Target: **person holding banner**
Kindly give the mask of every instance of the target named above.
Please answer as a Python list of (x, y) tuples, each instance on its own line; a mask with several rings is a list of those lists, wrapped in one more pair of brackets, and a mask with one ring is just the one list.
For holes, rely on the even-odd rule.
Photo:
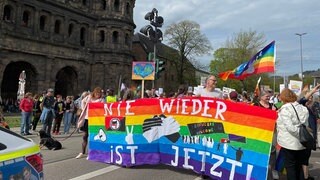
[(200, 97), (198, 96), (205, 97), (214, 97), (222, 99), (223, 97), (222, 92), (215, 89), (216, 88), (217, 80), (215, 76), (213, 75), (209, 75), (206, 79), (205, 81), (206, 85), (204, 88), (199, 88), (199, 90), (196, 95), (196, 96)]
[(102, 90), (100, 87), (96, 87), (91, 94), (85, 97), (81, 102), (82, 111), (79, 117), (77, 126), (84, 132), (82, 146), (82, 152), (77, 155), (76, 158), (77, 159), (81, 158), (86, 154), (86, 150), (88, 142), (88, 104), (91, 103), (105, 103), (105, 98), (102, 97)]
[[(275, 170), (276, 162), (276, 131), (274, 130), (273, 140), (272, 143), (271, 152), (269, 162), (268, 180), (269, 179), (279, 179), (279, 176), (278, 171)], [(254, 103), (254, 106), (258, 106), (264, 108), (272, 110), (277, 110), (275, 106), (269, 102), (271, 95), (270, 91), (262, 90), (259, 95), (258, 100), (258, 101)]]
[(287, 179), (294, 180), (300, 180), (303, 176), (302, 165), (308, 162), (308, 153), (306, 149), (300, 142), (299, 137), (299, 133), (300, 125), (303, 124), (308, 127), (308, 121), (309, 113), (307, 108), (297, 102), (297, 97), (295, 93), (289, 89), (285, 87), (280, 94), (280, 100), (284, 103), (278, 111), (278, 117), (276, 122), (277, 130), (277, 141), (281, 148), (280, 153), (283, 153), (284, 157), (284, 164), (287, 174)]

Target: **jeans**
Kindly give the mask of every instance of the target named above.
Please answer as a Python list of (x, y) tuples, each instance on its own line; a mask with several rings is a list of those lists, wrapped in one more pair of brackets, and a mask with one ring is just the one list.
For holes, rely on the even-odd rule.
[(70, 132), (69, 131), (71, 125), (71, 121), (73, 117), (73, 112), (65, 112), (64, 115), (64, 132), (65, 134)]
[(21, 112), (22, 115), (21, 120), (21, 126), (20, 133), (23, 134), (29, 134), (29, 128), (31, 120), (32, 112)]

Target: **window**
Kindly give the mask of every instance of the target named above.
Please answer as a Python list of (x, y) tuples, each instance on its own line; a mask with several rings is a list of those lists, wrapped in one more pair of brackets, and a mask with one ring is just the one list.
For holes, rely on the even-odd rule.
[(23, 13), (22, 22), (22, 26), (28, 27), (29, 23), (30, 13), (28, 11), (24, 11)]
[(70, 37), (72, 35), (74, 27), (75, 26), (71, 23), (70, 25), (69, 23), (68, 32), (68, 36)]
[(100, 36), (99, 42), (104, 42), (105, 40), (105, 33), (102, 29), (99, 33), (99, 38)]
[(114, 31), (112, 35), (112, 42), (114, 43), (118, 43), (118, 39), (119, 33), (116, 31)]
[(114, 3), (114, 10), (116, 11), (120, 11), (120, 4), (119, 0), (115, 0)]
[(86, 6), (87, 5), (87, 1), (86, 0), (82, 0), (82, 5)]
[(54, 32), (57, 34), (61, 33), (60, 32), (61, 25), (61, 21), (60, 20), (56, 20), (55, 23)]
[(12, 9), (11, 6), (7, 5), (4, 7), (3, 20), (8, 21), (10, 21), (12, 17), (11, 16)]
[(85, 46), (85, 38), (86, 30), (83, 26), (80, 30), (80, 44), (81, 46)]
[(44, 31), (45, 30), (46, 20), (46, 16), (42, 15), (40, 18), (40, 24), (39, 22), (40, 26), (40, 30)]
[(127, 33), (125, 36), (125, 44), (128, 45), (129, 45), (129, 35)]

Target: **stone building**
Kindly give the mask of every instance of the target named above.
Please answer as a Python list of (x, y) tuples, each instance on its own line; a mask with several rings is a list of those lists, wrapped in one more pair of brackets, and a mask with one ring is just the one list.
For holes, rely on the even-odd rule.
[(0, 0), (0, 76), (1, 98), (15, 98), (17, 94), (19, 74), (25, 69), (26, 75), (26, 91), (30, 91), (34, 93), (38, 93), (51, 87), (55, 89), (55, 94), (70, 95), (75, 95), (85, 90), (90, 90), (97, 86), (104, 88), (111, 88), (118, 89), (119, 82), (125, 82), (130, 83), (131, 79), (132, 51), (132, 42), (135, 26), (133, 19), (133, 9), (135, 5), (135, 0), (16, 0)]

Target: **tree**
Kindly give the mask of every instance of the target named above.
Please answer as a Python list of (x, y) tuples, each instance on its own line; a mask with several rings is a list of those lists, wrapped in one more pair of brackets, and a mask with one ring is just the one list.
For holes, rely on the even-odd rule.
[(184, 74), (186, 61), (190, 60), (192, 61), (195, 56), (199, 56), (210, 53), (208, 52), (212, 50), (211, 44), (204, 34), (201, 34), (200, 29), (200, 25), (195, 22), (187, 20), (185, 20), (175, 24), (171, 24), (165, 31), (165, 37), (168, 41), (168, 45), (175, 49), (179, 51), (179, 56), (178, 65), (179, 69), (178, 73), (179, 81), (182, 85), (184, 82)]
[[(232, 70), (241, 64), (248, 61), (254, 55), (260, 50), (264, 47), (266, 42), (264, 34), (249, 30), (250, 31), (241, 31), (233, 36), (232, 38), (226, 41), (224, 47), (219, 49), (214, 52), (214, 58), (210, 64), (210, 70), (215, 74), (217, 74), (228, 70)], [(255, 87), (258, 77), (262, 76), (261, 84), (266, 85), (270, 85), (270, 78), (265, 74), (258, 74), (260, 75), (255, 75), (247, 78), (243, 81), (235, 80), (229, 79), (231, 80), (217, 82), (219, 87), (225, 86), (236, 89), (239, 91), (244, 90), (248, 90), (253, 91)]]

